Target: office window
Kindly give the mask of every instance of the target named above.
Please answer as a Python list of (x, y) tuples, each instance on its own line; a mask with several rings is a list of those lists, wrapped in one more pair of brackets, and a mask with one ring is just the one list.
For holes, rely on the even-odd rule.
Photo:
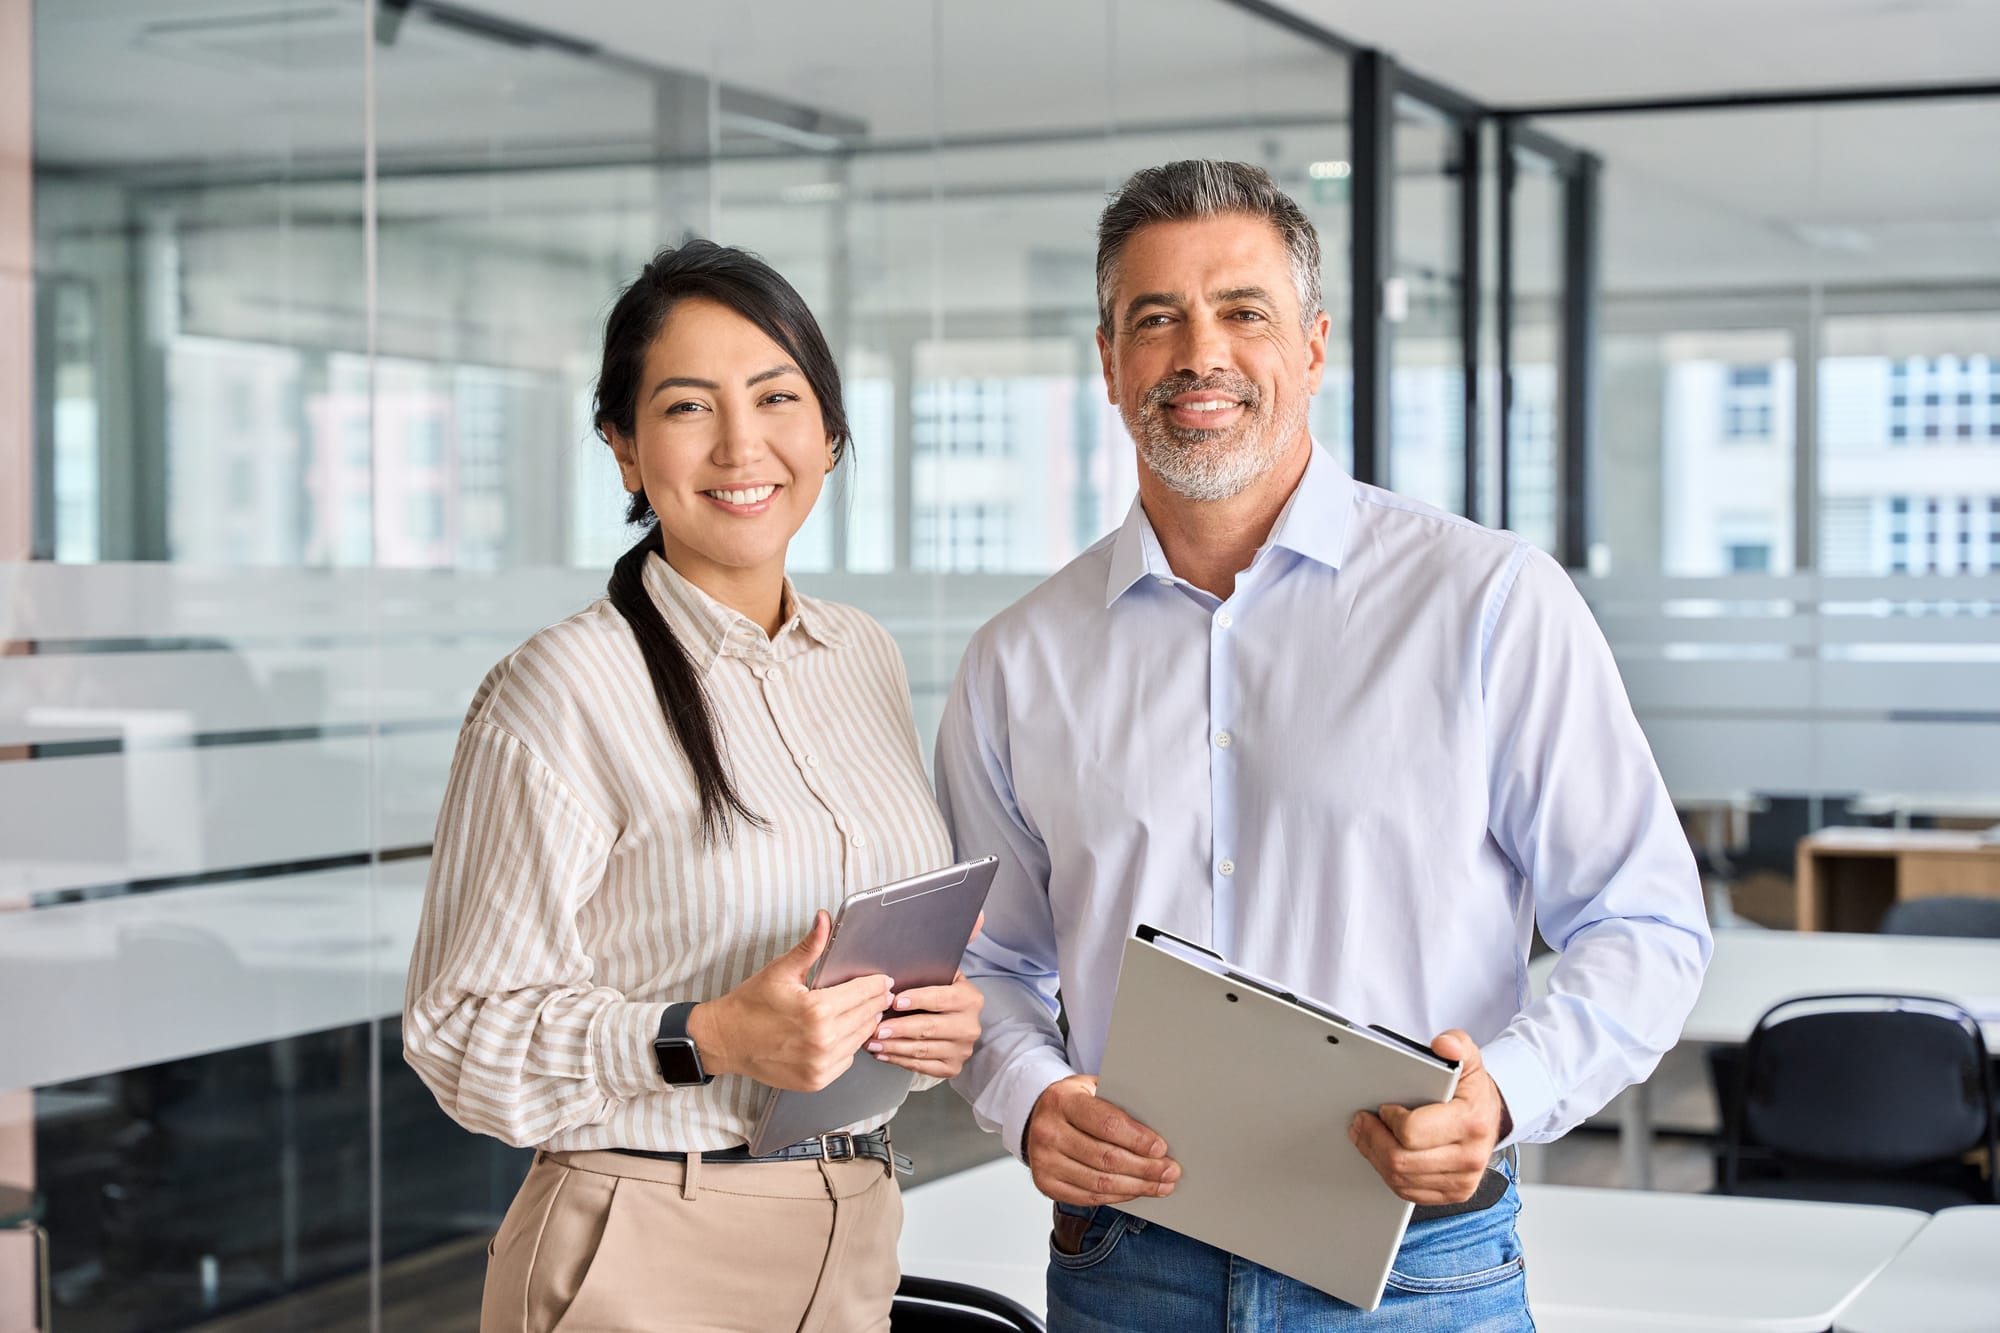
[(1726, 548), (1725, 557), (1728, 573), (1768, 573), (1771, 562), (1771, 548), (1769, 543), (1731, 543)]
[(1724, 436), (1731, 441), (1764, 441), (1770, 437), (1772, 430), (1773, 373), (1771, 365), (1731, 365), (1726, 378)]

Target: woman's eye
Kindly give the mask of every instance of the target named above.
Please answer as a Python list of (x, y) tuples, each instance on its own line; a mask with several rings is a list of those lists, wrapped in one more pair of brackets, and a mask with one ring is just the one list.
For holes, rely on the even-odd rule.
[(799, 395), (789, 391), (778, 391), (766, 396), (764, 403), (787, 403), (799, 401)]
[(695, 401), (689, 400), (672, 404), (666, 410), (667, 414), (685, 414), (705, 410), (705, 405)]

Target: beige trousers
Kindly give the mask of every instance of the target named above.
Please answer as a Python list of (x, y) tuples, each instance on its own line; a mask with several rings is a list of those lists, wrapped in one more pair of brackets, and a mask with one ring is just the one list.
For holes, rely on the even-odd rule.
[(903, 1207), (892, 1169), (881, 1162), (704, 1163), (694, 1154), (686, 1165), (607, 1152), (538, 1153), (490, 1248), (480, 1327), (482, 1333), (649, 1333), (662, 1330), (745, 1333), (885, 1333), (899, 1274), (896, 1250)]

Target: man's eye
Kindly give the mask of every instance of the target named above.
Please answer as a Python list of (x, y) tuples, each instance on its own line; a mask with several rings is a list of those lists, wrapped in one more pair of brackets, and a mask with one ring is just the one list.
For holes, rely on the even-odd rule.
[(1265, 317), (1262, 312), (1251, 310), (1243, 310), (1234, 313), (1233, 318), (1249, 321), (1262, 321)]
[(1164, 314), (1155, 314), (1139, 318), (1135, 327), (1142, 328), (1161, 326), (1171, 318)]

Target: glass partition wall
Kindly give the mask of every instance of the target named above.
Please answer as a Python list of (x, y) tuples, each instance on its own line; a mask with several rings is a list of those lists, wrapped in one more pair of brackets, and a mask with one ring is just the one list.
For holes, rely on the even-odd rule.
[(797, 285), (826, 327), (842, 368), (857, 445), (792, 551), (803, 585), (879, 616), (904, 647), (925, 748), (966, 636), (985, 618), (1117, 524), (1135, 494), (1133, 452), (1105, 394), (1094, 341), (1094, 223), (1107, 191), (1134, 168), (1182, 156), (1230, 156), (1263, 164), (1306, 205), (1322, 231), (1333, 362), (1312, 420), (1331, 448), (1348, 445), (1345, 61), (1325, 46), (1220, 0), (722, 5), (351, 4), (287, 0), (226, 14), (200, 3), (40, 2), (32, 7), (34, 366), (32, 414), (33, 562), (0, 566), (8, 653), (0, 661), (0, 999), (10, 1016), (0, 1067), (25, 1173), (48, 1202), (56, 1313), (64, 1330), (197, 1328), (255, 1310), (258, 1327), (436, 1327), (437, 1311), (476, 1307), (484, 1243), (526, 1165), (524, 1153), (458, 1130), (401, 1062), (397, 1014), (437, 803), (463, 708), (485, 670), (519, 640), (595, 598), (629, 533), (615, 467), (587, 425), (602, 322), (616, 292), (660, 246), (703, 234), (760, 251)]
[[(1993, 244), (2000, 176), (1961, 168), (1969, 147), (2000, 132), (2000, 98), (1941, 98), (1567, 116), (1545, 123), (1602, 160), (1601, 433), (1596, 451), (1598, 560), (1582, 585), (1603, 623), (1670, 787), (1687, 811), (1732, 816), (1737, 829), (1717, 868), (1740, 916), (1765, 925), (1793, 925), (1796, 840), (1820, 826), (1869, 822), (1985, 828), (2000, 818), (2000, 721), (1993, 690), (2000, 662), (2000, 249)], [(1870, 929), (1886, 904), (1886, 888), (1848, 919)]]

